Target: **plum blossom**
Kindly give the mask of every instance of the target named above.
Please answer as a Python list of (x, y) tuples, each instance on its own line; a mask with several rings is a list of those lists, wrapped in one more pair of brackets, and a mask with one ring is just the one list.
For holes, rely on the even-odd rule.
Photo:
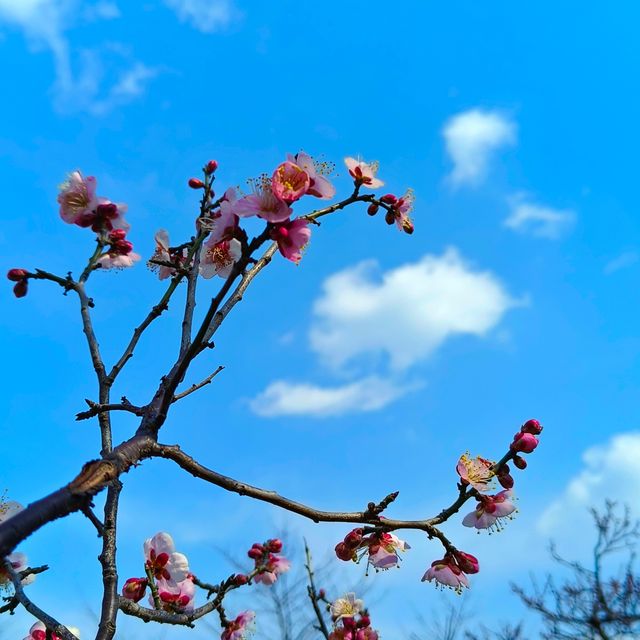
[(91, 215), (93, 211), (98, 205), (98, 199), (96, 195), (96, 189), (97, 183), (96, 178), (92, 176), (84, 177), (81, 172), (76, 170), (68, 174), (67, 179), (64, 183), (60, 185), (60, 192), (57, 199), (60, 205), (59, 213), (62, 219), (69, 224), (79, 224), (79, 221)]
[(156, 264), (159, 262), (179, 264), (183, 263), (188, 254), (188, 250), (184, 247), (180, 252), (170, 251), (170, 242), (168, 233), (165, 229), (161, 229), (156, 232), (154, 237), (156, 248), (153, 255), (147, 263), (150, 269), (157, 270), (159, 279), (162, 280), (174, 276), (176, 272), (171, 266)]
[[(187, 612), (194, 610), (195, 588), (193, 581), (189, 578), (180, 581), (168, 580), (161, 578), (157, 580), (157, 588), (160, 601), (164, 610), (178, 612)], [(150, 594), (150, 603), (153, 604), (153, 598)]]
[(254, 581), (269, 586), (273, 584), (277, 581), (279, 575), (286, 572), (290, 569), (290, 561), (283, 556), (277, 555), (273, 553), (269, 553), (265, 561), (256, 560), (256, 569), (260, 568), (262, 571), (255, 576)]
[[(30, 628), (28, 636), (23, 639), (25, 640), (46, 640), (46, 627), (44, 623), (40, 621), (38, 621)], [(75, 627), (67, 627), (67, 630), (75, 636), (76, 638), (80, 638), (80, 631)], [(56, 633), (51, 633), (52, 640), (60, 640), (60, 638)]]
[(361, 613), (364, 609), (364, 601), (355, 598), (355, 593), (351, 592), (346, 594), (341, 598), (336, 599), (330, 606), (330, 613), (333, 620), (337, 621), (345, 617), (350, 617), (352, 618)]
[(225, 240), (218, 242), (212, 241), (216, 238), (212, 237), (208, 241), (204, 243), (201, 250), (199, 270), (201, 276), (208, 279), (216, 275), (226, 279), (230, 275), (235, 263), (240, 257), (242, 253), (242, 248), (241, 244), (237, 239)]
[(504, 490), (493, 496), (479, 496), (477, 505), (475, 510), (464, 517), (462, 524), (467, 527), (473, 527), (477, 529), (486, 529), (500, 531), (502, 527), (500, 519), (510, 516), (516, 509), (512, 501), (513, 493), (511, 490)]
[(0, 501), (0, 523), (4, 522), (18, 513), (25, 508), (19, 503), (15, 501)]
[(335, 188), (324, 175), (319, 172), (327, 169), (327, 165), (319, 165), (320, 171), (311, 156), (302, 151), (294, 155), (290, 154), (287, 157), (288, 161), (295, 164), (303, 170), (309, 176), (309, 185), (306, 194), (310, 195), (323, 199), (330, 199), (334, 196), (336, 192)]
[(272, 189), (271, 179), (264, 176), (254, 182), (254, 193), (237, 200), (234, 206), (234, 213), (242, 218), (256, 215), (272, 223), (276, 223), (283, 222), (292, 216), (292, 211), (288, 204), (277, 196)]
[(144, 596), (148, 585), (148, 580), (145, 578), (129, 578), (124, 583), (122, 591), (122, 596), (127, 599), (137, 602), (141, 600)]
[(186, 579), (189, 574), (188, 560), (183, 554), (176, 552), (174, 542), (169, 533), (159, 532), (152, 538), (146, 540), (143, 546), (146, 564), (156, 579), (171, 580), (178, 583)]
[(308, 220), (301, 218), (296, 218), (295, 220), (276, 225), (271, 231), (271, 238), (276, 241), (280, 252), (286, 259), (298, 264), (302, 258), (302, 251), (309, 241), (311, 235), (311, 231)]
[(225, 627), (221, 635), (221, 640), (245, 640), (254, 631), (255, 627), (254, 623), (256, 614), (252, 611), (245, 611), (241, 613)]
[(345, 162), (350, 174), (353, 178), (356, 185), (358, 186), (362, 185), (372, 189), (378, 188), (384, 185), (384, 182), (375, 177), (378, 169), (378, 163), (367, 163), (363, 161), (359, 161), (352, 157), (345, 158)]
[(469, 588), (469, 581), (467, 577), (461, 569), (455, 563), (449, 556), (433, 562), (422, 578), (422, 581), (434, 581), (440, 585), (452, 588), (458, 593), (461, 593), (464, 587)]
[(404, 233), (412, 234), (414, 230), (414, 226), (409, 215), (413, 208), (415, 199), (413, 191), (414, 190), (408, 189), (406, 193), (401, 197), (397, 201), (393, 207), (393, 210), (395, 223), (399, 230), (406, 232)]
[(493, 471), (493, 462), (479, 456), (472, 458), (467, 454), (463, 454), (457, 463), (456, 470), (460, 477), (463, 484), (470, 485), (478, 491), (485, 492), (491, 489), (493, 485), (492, 480), (495, 475)]
[(281, 200), (289, 204), (299, 199), (308, 191), (310, 184), (310, 178), (306, 171), (295, 162), (287, 161), (282, 163), (277, 167), (272, 176), (272, 189), (274, 194)]
[[(28, 568), (28, 560), (25, 554), (18, 552), (14, 552), (6, 557), (5, 560), (9, 562), (15, 572), (20, 572)], [(0, 561), (0, 586), (8, 584), (11, 579), (8, 572)], [(36, 579), (36, 575), (30, 574), (21, 579), (21, 584), (26, 585), (31, 584)]]
[(109, 246), (108, 250), (104, 254), (100, 256), (97, 262), (98, 266), (105, 269), (116, 268), (124, 268), (133, 266), (133, 264), (141, 259), (140, 255), (133, 252), (133, 245), (125, 238), (126, 232), (122, 229), (115, 229), (108, 235), (107, 239)]
[(208, 241), (215, 244), (225, 239), (230, 239), (238, 224), (238, 216), (235, 212), (235, 205), (237, 201), (237, 196), (235, 188), (231, 187), (225, 193), (220, 202), (219, 208), (214, 211), (208, 218), (200, 218), (198, 222), (211, 232)]
[(397, 566), (400, 561), (399, 551), (403, 552), (411, 548), (407, 543), (391, 533), (384, 532), (379, 534), (375, 534), (370, 537), (368, 550), (369, 554), (368, 562), (377, 570), (385, 570)]

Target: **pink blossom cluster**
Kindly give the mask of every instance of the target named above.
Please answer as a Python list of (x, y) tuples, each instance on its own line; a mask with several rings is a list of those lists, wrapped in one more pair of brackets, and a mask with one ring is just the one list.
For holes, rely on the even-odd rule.
[(384, 570), (398, 566), (401, 559), (399, 553), (407, 550), (411, 547), (407, 543), (391, 533), (377, 531), (365, 536), (363, 528), (356, 528), (349, 532), (342, 541), (337, 544), (335, 548), (336, 555), (340, 560), (358, 562), (367, 555), (367, 562), (377, 570)]
[(329, 636), (329, 640), (378, 640), (379, 636), (377, 632), (371, 627), (371, 622), (368, 612), (364, 607), (363, 601), (356, 598), (354, 593), (348, 593), (342, 597), (337, 599), (330, 605), (329, 609), (334, 626), (333, 630)]
[[(38, 621), (30, 628), (28, 636), (23, 639), (26, 640), (46, 640), (47, 634), (45, 623)], [(80, 633), (78, 629), (74, 627), (66, 627), (76, 638), (80, 638)], [(51, 640), (61, 640), (57, 634), (51, 632)]]
[(237, 616), (234, 620), (227, 623), (221, 635), (221, 640), (244, 640), (255, 630), (255, 612), (251, 611), (244, 611)]
[(286, 572), (290, 569), (290, 561), (281, 555), (277, 555), (282, 551), (282, 541), (278, 539), (270, 539), (263, 543), (254, 543), (247, 553), (248, 557), (254, 560), (255, 564), (254, 573), (255, 573), (254, 582), (272, 586), (277, 580), (279, 575)]
[(460, 593), (464, 587), (469, 587), (469, 582), (466, 574), (474, 574), (479, 572), (479, 563), (477, 559), (470, 554), (458, 550), (454, 550), (445, 554), (444, 558), (434, 561), (424, 575), (421, 581), (434, 581), (438, 585), (451, 588)]

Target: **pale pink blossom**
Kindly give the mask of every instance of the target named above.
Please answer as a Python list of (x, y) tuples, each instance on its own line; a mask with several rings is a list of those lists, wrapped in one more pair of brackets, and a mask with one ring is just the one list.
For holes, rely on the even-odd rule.
[(504, 490), (493, 496), (481, 496), (474, 511), (466, 515), (461, 523), (465, 526), (480, 529), (487, 529), (500, 530), (502, 526), (500, 519), (509, 516), (517, 509), (511, 500), (513, 493), (511, 490)]
[(454, 564), (451, 560), (446, 558), (432, 562), (431, 566), (422, 577), (422, 581), (434, 581), (441, 585), (453, 588), (456, 592), (460, 593), (464, 587), (469, 587), (469, 582), (466, 576), (459, 567)]
[(245, 640), (254, 631), (255, 627), (254, 623), (256, 614), (252, 611), (244, 611), (239, 615), (225, 627), (221, 635), (221, 640)]
[(374, 568), (384, 570), (397, 566), (400, 560), (399, 551), (405, 552), (411, 547), (404, 541), (400, 539), (392, 533), (385, 532), (380, 534), (371, 536), (369, 544), (369, 556), (368, 561)]
[(277, 242), (280, 253), (286, 258), (298, 264), (302, 258), (302, 251), (308, 243), (311, 235), (311, 230), (309, 227), (309, 222), (303, 218), (298, 218), (281, 224), (275, 225), (271, 232), (271, 238)]
[(160, 532), (153, 537), (145, 541), (143, 547), (146, 560), (146, 566), (150, 568), (156, 579), (162, 579), (168, 581), (180, 582), (186, 579), (189, 574), (188, 560), (184, 555), (175, 551), (175, 546), (173, 540), (169, 533)]
[[(27, 557), (24, 553), (14, 552), (4, 559), (10, 563), (14, 571), (18, 573), (28, 568), (28, 561)], [(8, 572), (0, 561), (0, 586), (8, 584), (11, 580)], [(30, 574), (21, 579), (21, 584), (26, 585), (31, 584), (36, 579), (36, 575)]]
[(60, 192), (57, 199), (60, 205), (59, 213), (62, 219), (69, 224), (79, 224), (79, 220), (91, 214), (98, 204), (98, 199), (96, 195), (96, 178), (92, 176), (84, 177), (80, 171), (74, 171), (67, 175), (67, 180), (60, 187)]
[(415, 198), (412, 190), (410, 188), (403, 196), (398, 199), (393, 207), (395, 222), (398, 229), (406, 233), (411, 234), (414, 230), (414, 226), (409, 214), (413, 209)]
[(290, 204), (303, 196), (308, 191), (310, 184), (310, 178), (307, 172), (294, 162), (287, 161), (282, 163), (277, 167), (272, 176), (272, 189), (274, 194), (281, 200)]
[(364, 610), (364, 601), (355, 598), (355, 593), (351, 592), (346, 594), (341, 598), (336, 599), (330, 606), (330, 613), (333, 620), (337, 621), (345, 617), (353, 618)]
[[(42, 621), (38, 621), (30, 628), (28, 636), (23, 640), (46, 640), (46, 627)], [(73, 634), (76, 638), (80, 638), (80, 631), (75, 627), (67, 627), (67, 630)], [(56, 633), (51, 634), (52, 640), (60, 640), (60, 638)]]
[(460, 477), (463, 484), (470, 485), (478, 491), (483, 492), (490, 490), (493, 486), (493, 479), (495, 475), (493, 471), (494, 463), (479, 456), (472, 458), (467, 454), (463, 454), (457, 463), (456, 470)]
[(183, 248), (179, 254), (170, 251), (170, 244), (168, 232), (163, 229), (159, 229), (154, 236), (156, 247), (153, 255), (147, 263), (148, 267), (155, 271), (157, 270), (159, 279), (162, 280), (174, 276), (176, 272), (174, 268), (166, 265), (160, 265), (156, 262), (179, 263), (183, 263), (188, 253), (187, 249)]
[(237, 199), (236, 189), (230, 187), (225, 193), (217, 210), (212, 213), (209, 218), (201, 219), (201, 224), (205, 224), (206, 228), (210, 230), (209, 242), (215, 244), (225, 239), (230, 239), (233, 235), (233, 233), (238, 224), (238, 216), (235, 211)]
[(5, 502), (0, 502), (0, 523), (4, 522), (18, 513), (25, 508), (19, 503), (15, 501), (7, 501)]
[[(156, 583), (158, 594), (164, 610), (169, 611), (188, 612), (194, 610), (195, 588), (193, 581), (189, 578), (180, 581), (168, 580), (161, 578)], [(150, 603), (153, 604), (153, 598), (150, 594)]]
[(264, 569), (264, 570), (254, 577), (254, 581), (257, 583), (261, 583), (267, 585), (271, 585), (275, 583), (279, 575), (286, 572), (290, 569), (290, 561), (283, 556), (270, 553), (269, 554), (266, 562), (257, 561), (257, 565), (256, 568), (260, 567)]
[(208, 279), (216, 275), (226, 279), (230, 275), (235, 263), (240, 257), (242, 253), (241, 243), (237, 239), (225, 240), (215, 243), (210, 239), (202, 245), (200, 260), (199, 271), (201, 276)]
[(309, 187), (305, 193), (322, 199), (330, 199), (334, 196), (336, 192), (335, 188), (325, 176), (318, 172), (316, 165), (311, 156), (302, 151), (294, 155), (288, 154), (287, 158), (289, 162), (295, 163), (299, 167), (309, 176)]
[(272, 189), (270, 179), (264, 178), (255, 185), (254, 193), (238, 200), (234, 205), (233, 210), (235, 214), (242, 218), (246, 217), (257, 216), (269, 222), (274, 223), (283, 222), (292, 216), (292, 211), (288, 204), (277, 196)]
[(99, 261), (99, 266), (104, 269), (118, 269), (132, 267), (137, 262), (141, 260), (141, 256), (136, 253), (132, 252), (126, 255), (108, 253), (100, 257)]
[(75, 224), (82, 227), (89, 227), (97, 233), (108, 232), (115, 230), (122, 230), (127, 231), (131, 228), (124, 218), (127, 209), (127, 205), (122, 203), (114, 203), (107, 199), (103, 198), (98, 198), (98, 204), (95, 209), (78, 217)]
[(352, 157), (345, 158), (345, 162), (350, 174), (353, 178), (355, 183), (359, 186), (361, 185), (373, 189), (379, 188), (384, 185), (384, 182), (375, 177), (378, 169), (378, 163), (367, 163), (363, 161), (359, 161)]

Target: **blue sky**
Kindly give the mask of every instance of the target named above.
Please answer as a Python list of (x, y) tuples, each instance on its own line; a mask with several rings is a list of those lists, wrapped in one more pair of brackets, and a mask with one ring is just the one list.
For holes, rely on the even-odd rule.
[[(507, 583), (546, 568), (545, 547), (550, 536), (576, 554), (585, 554), (589, 539), (573, 540), (571, 531), (585, 522), (585, 507), (608, 497), (638, 503), (640, 439), (637, 421), (640, 306), (635, 295), (640, 263), (637, 173), (640, 50), (635, 2), (599, 3), (420, 2), (318, 3), (180, 0), (76, 2), (69, 0), (0, 0), (0, 55), (5, 99), (0, 102), (1, 231), (3, 266), (78, 272), (92, 248), (91, 233), (60, 222), (55, 201), (57, 186), (73, 168), (97, 176), (100, 194), (129, 204), (130, 237), (143, 257), (151, 256), (154, 231), (164, 226), (175, 240), (189, 236), (198, 202), (185, 183), (210, 157), (219, 160), (219, 183), (233, 186), (276, 166), (288, 152), (303, 150), (336, 163), (335, 183), (341, 196), (350, 189), (342, 158), (350, 154), (378, 160), (388, 191), (416, 190), (415, 235), (407, 236), (354, 208), (322, 223), (298, 268), (278, 259), (262, 274), (188, 378), (189, 385), (225, 364), (215, 384), (177, 406), (161, 435), (217, 470), (327, 509), (355, 509), (396, 489), (402, 493), (392, 513), (400, 517), (425, 517), (449, 502), (455, 493), (454, 463), (464, 450), (497, 457), (522, 421), (535, 416), (546, 425), (542, 445), (517, 481), (520, 515), (499, 538), (470, 535), (455, 519), (445, 527), (456, 545), (480, 557), (482, 572), (474, 579), (469, 608), (492, 612), (485, 621), (520, 612)], [(95, 390), (74, 301), (45, 283), (33, 283), (26, 299), (14, 300), (8, 282), (3, 295), (3, 463), (0, 487), (25, 504), (65, 483), (100, 448), (96, 424), (72, 420)], [(308, 537), (320, 557), (344, 535), (344, 527), (316, 526), (185, 478), (165, 462), (148, 462), (128, 476), (122, 502), (121, 577), (140, 573), (142, 540), (161, 530), (171, 531), (196, 572), (214, 580), (229, 571), (215, 546), (239, 552), (284, 525)], [(82, 516), (48, 526), (23, 545), (32, 563), (53, 567), (30, 588), (33, 598), (90, 637), (97, 602), (97, 540)], [(130, 332), (164, 288), (142, 263), (127, 272), (95, 274), (91, 282), (96, 326), (107, 363), (118, 356)], [(441, 549), (417, 535), (409, 535), (413, 548), (400, 570), (371, 578), (385, 598), (373, 620), (392, 639), (396, 621), (421, 610), (427, 617), (441, 600), (419, 577)], [(149, 331), (115, 391), (143, 404), (175, 354), (179, 311), (177, 304)], [(156, 637), (157, 631), (126, 621), (118, 638)], [(0, 625), (18, 638), (32, 623), (21, 613)], [(212, 637), (212, 632), (169, 629), (158, 637)], [(116, 420), (116, 438), (128, 437), (136, 421), (126, 416)]]

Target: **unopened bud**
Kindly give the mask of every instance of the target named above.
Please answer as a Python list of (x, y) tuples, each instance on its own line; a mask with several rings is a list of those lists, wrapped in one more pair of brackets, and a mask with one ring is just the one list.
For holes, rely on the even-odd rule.
[(255, 560), (260, 559), (263, 555), (263, 551), (260, 549), (253, 547), (247, 552), (248, 557)]
[(539, 421), (534, 419), (530, 419), (523, 424), (521, 428), (521, 432), (525, 433), (529, 433), (533, 435), (538, 435), (542, 432), (543, 428)]
[(13, 294), (14, 292), (15, 297), (20, 298), (26, 296), (28, 288), (28, 282), (25, 278), (16, 283), (13, 289)]
[(367, 210), (368, 215), (372, 216), (376, 214), (377, 213), (379, 209), (379, 205), (375, 203), (371, 203), (373, 204), (370, 204)]
[(143, 578), (128, 578), (123, 586), (122, 592), (122, 596), (127, 599), (137, 602), (143, 598), (145, 594), (148, 583), (147, 579)]
[(479, 572), (479, 563), (477, 559), (473, 555), (460, 551), (456, 551), (454, 555), (456, 562), (461, 571), (467, 574), (474, 574)]
[(514, 439), (510, 446), (510, 449), (515, 452), (529, 453), (533, 452), (538, 445), (538, 440), (536, 436), (527, 432), (519, 432), (514, 437)]
[(318, 591), (317, 595), (319, 599), (325, 599), (326, 597), (326, 591), (322, 588)]
[(518, 455), (514, 456), (513, 461), (514, 465), (519, 469), (524, 470), (527, 466), (527, 461), (522, 457)]
[(386, 194), (380, 198), (381, 201), (387, 204), (394, 204), (397, 202), (397, 198), (395, 195), (391, 194)]
[(218, 162), (215, 160), (211, 160), (206, 164), (205, 169), (205, 174), (210, 175), (216, 171), (218, 167)]
[(188, 182), (189, 187), (193, 189), (200, 189), (205, 187), (203, 186), (205, 186), (203, 181), (197, 178), (190, 178)]
[(14, 268), (9, 270), (7, 274), (7, 278), (11, 281), (18, 282), (25, 279), (28, 274), (26, 270), (18, 268)]
[(387, 211), (385, 215), (385, 222), (389, 225), (393, 225), (395, 222), (395, 215), (393, 211)]
[(124, 240), (126, 236), (126, 231), (123, 229), (114, 229), (109, 235), (109, 240), (112, 241)]
[(348, 561), (352, 560), (353, 556), (353, 551), (343, 542), (341, 542), (336, 545), (335, 550), (336, 556), (340, 559), (344, 561)]
[(345, 536), (344, 541), (345, 545), (352, 549), (357, 548), (362, 541), (363, 533), (363, 528), (356, 528), (350, 532)]
[(358, 628), (365, 628), (369, 626), (370, 626), (370, 619), (368, 615), (363, 614), (360, 618), (357, 624)]
[(249, 579), (247, 575), (243, 574), (238, 574), (234, 575), (233, 580), (234, 584), (240, 586), (246, 584), (247, 584)]
[(267, 547), (269, 551), (274, 553), (278, 553), (282, 550), (283, 546), (282, 540), (278, 539), (271, 539), (267, 541)]
[(512, 476), (508, 473), (500, 474), (498, 476), (498, 481), (503, 488), (507, 490), (513, 488), (514, 484), (514, 480)]

